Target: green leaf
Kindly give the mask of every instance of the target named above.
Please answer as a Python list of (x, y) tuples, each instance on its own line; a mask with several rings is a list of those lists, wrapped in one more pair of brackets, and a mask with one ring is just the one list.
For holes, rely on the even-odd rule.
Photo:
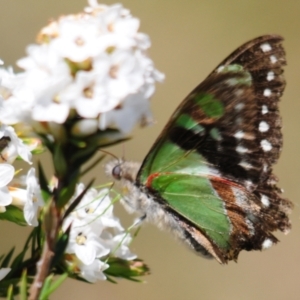
[(5, 299), (10, 300), (14, 300), (13, 287), (13, 285), (10, 285), (7, 291), (7, 298)]
[[(135, 277), (145, 276), (150, 274), (150, 270), (148, 266), (141, 260), (140, 259), (130, 260), (130, 261), (115, 257), (110, 257), (107, 262), (109, 264), (109, 268), (105, 270), (104, 271), (105, 274), (109, 276), (119, 277), (134, 281), (139, 281), (137, 282), (141, 281)], [(114, 281), (110, 279), (113, 283)]]
[(96, 146), (87, 145), (87, 146), (81, 149), (79, 148), (75, 149), (78, 150), (72, 155), (70, 159), (70, 163), (75, 164), (73, 165), (78, 165), (79, 167), (85, 163), (96, 153), (99, 148), (100, 147)]
[(0, 220), (6, 220), (17, 224), (21, 226), (26, 226), (27, 224), (24, 218), (24, 215), (22, 210), (15, 206), (11, 205), (7, 206), (6, 207), (6, 211), (1, 213), (0, 214)]
[(72, 175), (69, 175), (69, 181), (67, 186), (65, 186), (62, 188), (58, 197), (57, 207), (59, 208), (63, 208), (69, 201), (73, 196), (75, 192), (76, 186), (78, 182), (79, 178), (79, 170), (75, 170)]
[(0, 281), (0, 297), (4, 297), (7, 296), (9, 290), (11, 285), (12, 292), (10, 292), (14, 295), (20, 294), (19, 293), (19, 288), (18, 286), (20, 282), (20, 278), (7, 279), (8, 276), (5, 277), (5, 278)]
[[(13, 273), (15, 269), (19, 268), (19, 267), (22, 263), (29, 246), (31, 240), (32, 242), (37, 238), (40, 238), (38, 237), (37, 237), (38, 231), (38, 227), (34, 227), (34, 229), (32, 230), (25, 243), (23, 249), (14, 259), (11, 265), (12, 270), (11, 273)], [(34, 251), (31, 251), (31, 258), (38, 255), (38, 249), (34, 248)]]
[(7, 268), (9, 265), (9, 263), (14, 252), (15, 248), (14, 246), (5, 257), (3, 260), (1, 265), (0, 268)]
[(40, 295), (40, 300), (45, 300), (49, 298), (50, 294), (52, 294), (68, 277), (68, 273), (64, 273), (53, 282), (53, 275), (48, 276), (46, 280)]
[(25, 256), (26, 252), (28, 248), (29, 247), (25, 248), (24, 247), (23, 251), (16, 256), (11, 265), (12, 271), (16, 269), (22, 262)]
[(39, 137), (42, 142), (42, 143), (53, 155), (54, 151), (54, 146), (55, 144), (51, 141), (49, 139), (47, 135), (45, 134), (38, 134)]
[(63, 256), (64, 256), (66, 248), (68, 244), (71, 227), (72, 226), (70, 223), (70, 225), (65, 232), (60, 235), (56, 243), (55, 247), (55, 251), (54, 256), (51, 263), (51, 269), (56, 267), (59, 262), (61, 261)]
[(50, 287), (51, 283), (52, 280), (54, 275), (52, 274), (50, 274), (45, 280), (43, 284), (43, 285), (39, 298), (39, 300), (47, 300), (48, 298), (48, 291)]
[(110, 146), (115, 145), (128, 140), (131, 138), (127, 136), (126, 136), (118, 130), (114, 129), (110, 129), (108, 128), (104, 131), (100, 131), (96, 134), (88, 138), (87, 141), (88, 144), (96, 145), (101, 148)]
[(56, 144), (54, 148), (53, 160), (54, 166), (56, 173), (56, 175), (60, 178), (65, 176), (68, 169), (68, 167), (66, 161), (61, 144)]
[(25, 270), (27, 269), (23, 270), (21, 279), (20, 292), (20, 300), (27, 300), (27, 270)]
[(48, 181), (46, 177), (45, 173), (41, 164), (39, 160), (38, 165), (39, 183), (42, 191), (42, 195), (45, 202), (49, 201), (49, 197), (50, 198), (52, 193), (51, 192), (49, 189), (48, 185)]
[[(26, 242), (26, 244), (30, 242), (32, 236), (31, 249), (31, 257), (38, 257), (40, 256), (42, 240), (43, 240), (44, 236), (41, 229), (41, 223), (42, 225), (41, 221), (38, 226), (33, 229), (31, 233)], [(25, 246), (24, 247), (25, 249)]]

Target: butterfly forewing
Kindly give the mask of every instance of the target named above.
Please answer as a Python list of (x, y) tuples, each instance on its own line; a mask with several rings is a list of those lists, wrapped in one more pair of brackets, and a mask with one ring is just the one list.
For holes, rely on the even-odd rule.
[[(262, 249), (277, 241), (270, 232), (279, 229), (286, 232), (291, 227), (287, 215), (292, 204), (280, 196), (280, 190), (276, 185), (277, 180), (272, 173), (272, 166), (278, 159), (282, 145), (281, 122), (278, 110), (278, 102), (285, 85), (282, 67), (286, 64), (284, 51), (281, 44), (283, 38), (273, 35), (266, 35), (253, 40), (243, 45), (226, 58), (204, 81), (191, 92), (177, 109), (145, 159), (137, 177), (137, 184), (148, 193), (153, 193), (158, 201), (164, 201), (181, 217), (187, 232), (199, 229), (199, 234), (204, 234), (214, 247), (218, 244), (209, 233), (217, 229), (219, 222), (218, 217), (211, 217), (209, 230), (205, 231), (198, 222), (189, 220), (178, 203), (163, 195), (166, 188), (162, 185), (155, 186), (155, 180), (165, 182), (161, 176), (172, 176), (171, 181), (182, 185), (181, 177), (175, 174), (185, 174), (193, 182), (196, 176), (209, 179), (209, 190), (224, 203), (224, 213), (231, 222), (230, 236), (227, 241), (229, 248), (224, 248), (218, 256), (221, 262), (236, 258), (240, 250)], [(199, 187), (190, 192), (200, 203), (203, 188)], [(180, 191), (176, 196), (181, 196)]]

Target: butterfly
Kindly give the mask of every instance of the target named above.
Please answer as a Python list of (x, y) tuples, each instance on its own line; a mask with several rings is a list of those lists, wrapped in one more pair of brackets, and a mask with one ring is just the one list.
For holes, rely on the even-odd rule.
[(164, 129), (141, 164), (122, 160), (118, 160), (108, 163), (107, 172), (121, 183), (124, 192), (123, 203), (129, 212), (137, 212), (145, 219), (168, 231), (198, 254), (208, 258), (214, 258), (221, 264), (237, 259), (241, 250), (260, 250), (269, 248), (279, 240), (271, 233), (277, 230), (288, 233), (291, 227), (288, 215), (292, 208), (292, 202), (282, 197), (282, 190), (276, 186), (278, 179), (273, 173), (272, 167), (278, 160), (282, 146), (281, 119), (279, 115), (278, 103), (285, 86), (282, 67), (286, 65), (285, 52), (282, 46), (283, 37), (276, 35), (264, 35), (248, 42), (237, 49), (215, 68), (213, 72), (188, 95), (174, 112)]

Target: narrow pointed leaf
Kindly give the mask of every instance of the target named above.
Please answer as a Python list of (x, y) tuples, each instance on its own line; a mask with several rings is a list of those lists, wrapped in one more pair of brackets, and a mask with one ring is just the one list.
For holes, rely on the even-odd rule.
[(14, 300), (13, 289), (13, 285), (10, 285), (7, 291), (7, 298), (5, 299), (10, 300)]
[(76, 153), (71, 157), (70, 162), (71, 164), (80, 166), (87, 162), (97, 151), (99, 147), (97, 146), (89, 146), (87, 147), (82, 149), (78, 149)]
[(51, 191), (49, 190), (48, 183), (47, 179), (42, 166), (40, 162), (38, 162), (38, 166), (39, 182), (41, 188), (44, 201), (47, 202), (49, 199), (51, 195)]
[(20, 289), (20, 300), (27, 300), (27, 273), (26, 268), (22, 273)]
[(54, 291), (58, 289), (61, 284), (68, 278), (68, 273), (65, 273), (60, 276), (53, 282), (53, 277), (49, 280), (51, 285), (47, 286), (47, 289), (43, 290), (41, 295), (41, 299), (48, 299), (48, 298)]
[(68, 168), (67, 164), (62, 148), (60, 144), (56, 144), (55, 146), (53, 158), (54, 167), (56, 172), (56, 175), (60, 178), (65, 176)]
[(63, 256), (64, 256), (65, 250), (68, 244), (70, 231), (71, 229), (71, 224), (67, 229), (65, 233), (62, 233), (58, 240), (56, 244), (54, 256), (51, 263), (51, 269), (56, 267), (60, 261), (61, 261)]
[(48, 293), (51, 283), (51, 282), (53, 278), (53, 274), (51, 274), (45, 279), (39, 298), (41, 300), (47, 300), (49, 295), (49, 291)]
[(15, 248), (14, 246), (5, 257), (3, 260), (3, 261), (0, 268), (5, 268), (9, 266), (9, 263), (14, 252)]
[(73, 196), (74, 195), (77, 183), (78, 183), (79, 175), (77, 171), (74, 171), (73, 175), (70, 179), (69, 184), (61, 190), (61, 192), (59, 196), (58, 202), (57, 204), (58, 208), (63, 208), (70, 200)]

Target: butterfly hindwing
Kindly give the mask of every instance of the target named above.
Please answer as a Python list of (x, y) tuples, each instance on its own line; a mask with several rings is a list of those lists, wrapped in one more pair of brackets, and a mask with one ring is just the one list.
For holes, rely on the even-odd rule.
[[(282, 37), (273, 35), (268, 35), (253, 40), (243, 45), (230, 55), (198, 86), (190, 93), (177, 109), (145, 159), (137, 177), (136, 184), (147, 193), (151, 194), (177, 215), (184, 229), (196, 239), (206, 238), (207, 251), (221, 262), (236, 258), (241, 249), (252, 250), (266, 248), (278, 240), (270, 233), (278, 229), (285, 232), (289, 231), (290, 225), (287, 215), (292, 204), (280, 195), (281, 191), (276, 185), (277, 181), (272, 172), (272, 166), (278, 159), (282, 145), (281, 122), (278, 110), (278, 102), (285, 85), (282, 67), (286, 64), (284, 51), (281, 44)], [(223, 207), (223, 213), (218, 212), (212, 207), (206, 204), (209, 197)], [(219, 231), (221, 223), (223, 230)], [(209, 230), (205, 227), (209, 223)]]

